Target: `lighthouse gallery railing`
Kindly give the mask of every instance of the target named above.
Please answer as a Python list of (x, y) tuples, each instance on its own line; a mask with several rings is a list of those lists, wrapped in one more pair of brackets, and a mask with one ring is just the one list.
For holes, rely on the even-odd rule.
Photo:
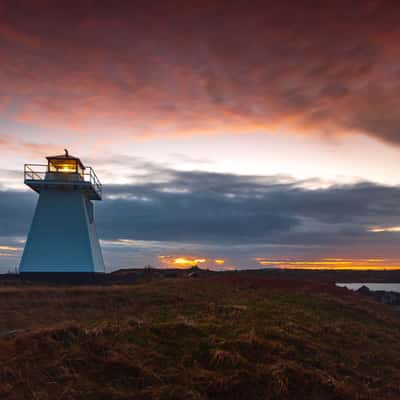
[[(48, 172), (48, 165), (42, 164), (24, 164), (24, 180), (26, 181), (30, 180), (31, 181), (44, 181)], [(90, 183), (94, 188), (97, 193), (102, 194), (102, 185), (94, 171), (92, 167), (85, 167), (84, 173), (81, 175), (84, 182)]]

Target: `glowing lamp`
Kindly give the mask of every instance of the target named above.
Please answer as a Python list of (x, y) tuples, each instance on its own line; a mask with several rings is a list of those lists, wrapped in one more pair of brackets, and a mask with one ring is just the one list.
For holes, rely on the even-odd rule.
[(48, 163), (48, 167), (47, 171), (50, 173), (78, 174), (79, 176), (83, 177), (84, 172), (85, 168), (83, 164), (80, 159), (69, 155), (68, 150), (65, 149), (65, 155), (51, 156), (47, 157)]

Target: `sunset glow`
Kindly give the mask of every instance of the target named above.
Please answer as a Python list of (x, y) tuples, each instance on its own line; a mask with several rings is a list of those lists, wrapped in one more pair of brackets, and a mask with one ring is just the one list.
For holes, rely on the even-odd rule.
[[(135, 2), (118, 2), (111, 6), (104, 2), (46, 1), (0, 2), (0, 232), (1, 250), (0, 272), (8, 271), (20, 262), (21, 251), (13, 248), (26, 239), (38, 196), (23, 185), (24, 164), (47, 164), (46, 157), (63, 154), (65, 148), (95, 168), (104, 190), (102, 203), (95, 206), (96, 230), (104, 249), (107, 270), (151, 265), (166, 268), (271, 268), (398, 269), (400, 230), (400, 153), (399, 66), (400, 50), (400, 3), (387, 1), (308, 3), (288, 1), (271, 2), (177, 1), (143, 2), (139, 8)], [(80, 172), (76, 165), (58, 161), (59, 172)], [(269, 255), (258, 261), (258, 255)]]
[(19, 247), (12, 246), (8, 246), (0, 245), (0, 251), (17, 252), (21, 250), (21, 248)]
[(174, 264), (185, 267), (190, 266), (194, 266), (205, 262), (207, 260), (203, 259), (191, 259), (180, 257), (173, 259)]
[(222, 267), (225, 269), (230, 267), (224, 267), (225, 260), (221, 259), (201, 258), (194, 256), (176, 256), (170, 255), (172, 256), (159, 256), (159, 259), (164, 267), (169, 268), (189, 268), (197, 266), (198, 267), (208, 269), (213, 269), (213, 267)]
[(370, 228), (369, 231), (372, 232), (376, 233), (385, 232), (400, 232), (400, 226), (394, 226), (392, 227), (380, 227)]
[(283, 269), (290, 269), (333, 270), (400, 270), (400, 260), (376, 259), (352, 259), (330, 258), (326, 258), (318, 260), (292, 260), (288, 259), (282, 260), (273, 260), (261, 258), (256, 258), (257, 262), (262, 266), (267, 267)]

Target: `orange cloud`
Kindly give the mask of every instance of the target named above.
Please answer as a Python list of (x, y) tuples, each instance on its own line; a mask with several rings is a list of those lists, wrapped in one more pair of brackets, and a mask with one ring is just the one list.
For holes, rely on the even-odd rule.
[(0, 246), (0, 251), (15, 252), (19, 251), (22, 249), (19, 247), (12, 246), (0, 245)]
[(225, 260), (223, 259), (213, 259), (205, 257), (201, 257), (188, 255), (162, 255), (158, 257), (162, 265), (167, 268), (190, 268), (196, 266), (207, 269), (219, 268), (226, 269), (230, 268), (224, 266)]
[(53, 154), (58, 154), (62, 149), (60, 145), (55, 145), (43, 143), (36, 143), (24, 141), (20, 141), (16, 138), (11, 135), (5, 135), (0, 133), (0, 148), (3, 153), (7, 152), (21, 154), (29, 156), (33, 156), (43, 158), (44, 155)]
[(5, 109), (9, 102), (9, 96), (0, 96), (0, 112), (1, 112)]
[(16, 253), (22, 251), (22, 248), (14, 246), (6, 245), (0, 245), (0, 257), (8, 258), (12, 258), (15, 257)]
[(392, 226), (390, 227), (379, 227), (369, 228), (368, 231), (371, 232), (375, 233), (390, 232), (400, 232), (400, 226)]
[(40, 40), (36, 35), (28, 34), (16, 28), (9, 24), (0, 23), (0, 40), (14, 43), (30, 47), (36, 47), (40, 45)]
[(340, 0), (331, 5), (315, 3), (306, 5), (285, 0), (271, 6), (269, 2), (255, 1), (250, 5), (240, 2), (233, 6), (226, 1), (216, 2), (160, 2), (156, 13), (151, 6), (117, 5), (111, 10), (98, 4), (95, 9), (81, 4), (77, 13), (60, 18), (59, 7), (73, 7), (62, 1), (42, 3), (40, 12), (28, 2), (25, 14), (19, 15), (17, 6), (6, 9), (14, 22), (0, 25), (0, 39), (7, 44), (0, 47), (1, 66), (0, 87), (13, 102), (14, 110), (10, 116), (21, 123), (42, 127), (70, 130), (80, 136), (111, 132), (127, 137), (179, 136), (252, 132), (336, 135), (362, 133), (390, 142), (399, 143), (398, 130), (400, 115), (397, 105), (399, 88), (398, 71), (394, 66), (399, 55), (400, 28), (396, 20), (400, 7), (395, 1), (384, 5), (367, 0), (361, 5)]
[(260, 257), (254, 259), (262, 266), (281, 269), (292, 269), (329, 270), (400, 270), (400, 260), (376, 258), (363, 259), (343, 258), (326, 258), (314, 260), (279, 259), (267, 259)]

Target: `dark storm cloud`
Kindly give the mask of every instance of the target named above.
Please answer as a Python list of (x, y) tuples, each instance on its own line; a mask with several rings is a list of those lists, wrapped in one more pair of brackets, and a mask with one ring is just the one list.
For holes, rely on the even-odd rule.
[[(352, 185), (334, 186), (323, 189), (308, 189), (303, 186), (313, 181), (297, 181), (282, 177), (247, 176), (201, 172), (181, 172), (147, 163), (147, 172), (141, 175), (133, 175), (135, 183), (124, 185), (105, 185), (105, 201), (95, 205), (99, 235), (106, 240), (126, 239), (189, 243), (305, 245), (328, 245), (334, 248), (354, 244), (395, 246), (396, 233), (368, 233), (370, 227), (400, 225), (400, 188), (388, 187), (365, 182)], [(35, 194), (27, 192), (1, 191), (0, 196), (0, 237), (14, 237), (26, 235), (34, 208)]]
[(246, 132), (258, 130), (273, 131), (281, 129), (308, 134), (337, 134), (361, 132), (392, 143), (399, 143), (400, 110), (397, 105), (400, 88), (399, 46), (400, 32), (398, 21), (400, 2), (391, 0), (319, 1), (179, 1), (32, 1), (0, 0), (0, 85), (2, 98), (7, 99), (9, 116), (20, 122), (47, 127), (56, 127), (87, 134), (101, 132), (100, 128), (129, 136), (209, 134), (224, 131)]
[(36, 197), (34, 193), (29, 192), (11, 191), (0, 191), (0, 237), (8, 237), (23, 236), (27, 234), (34, 211), (35, 201)]
[(395, 225), (400, 222), (400, 190), (396, 187), (388, 187), (367, 183), (344, 186), (333, 186), (327, 189), (308, 190), (303, 187), (307, 182), (289, 181), (280, 177), (240, 176), (231, 174), (220, 174), (200, 172), (182, 172), (166, 170), (163, 176), (157, 168), (159, 181), (129, 185), (109, 185), (106, 192), (109, 200), (98, 206), (99, 223), (106, 237), (115, 238), (115, 229), (119, 232), (118, 237), (152, 240), (178, 240), (190, 242), (216, 241), (220, 242), (245, 243), (310, 244), (326, 243), (337, 244), (351, 241), (376, 240), (376, 235), (366, 232), (370, 226)]

